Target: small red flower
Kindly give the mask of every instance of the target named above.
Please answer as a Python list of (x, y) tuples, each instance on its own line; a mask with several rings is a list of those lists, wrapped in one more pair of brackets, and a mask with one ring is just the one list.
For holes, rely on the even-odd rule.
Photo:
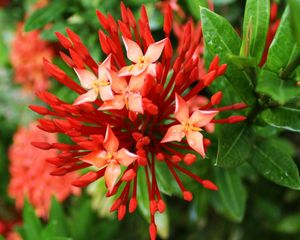
[[(127, 211), (127, 202), (129, 213), (134, 212), (138, 204), (137, 187), (148, 188), (150, 220), (149, 228), (151, 239), (156, 238), (156, 227), (154, 215), (165, 211), (165, 206), (156, 177), (156, 164), (158, 160), (165, 163), (181, 190), (184, 200), (191, 201), (193, 197), (192, 193), (186, 189), (177, 172), (184, 174), (192, 178), (208, 189), (217, 190), (217, 186), (210, 181), (201, 178), (183, 167), (181, 161), (190, 166), (197, 160), (198, 153), (204, 157), (206, 149), (210, 143), (209, 139), (203, 137), (200, 132), (209, 124), (218, 123), (232, 123), (244, 120), (243, 116), (234, 116), (224, 119), (214, 119), (220, 111), (243, 109), (247, 106), (243, 103), (219, 107), (222, 97), (221, 91), (217, 93), (204, 103), (199, 104), (198, 93), (226, 72), (226, 64), (220, 65), (218, 55), (211, 63), (207, 73), (200, 74), (201, 60), (195, 54), (202, 40), (201, 28), (197, 28), (194, 35), (192, 22), (182, 27), (183, 31), (178, 50), (173, 48), (169, 39), (172, 15), (170, 9), (166, 12), (164, 25), (165, 39), (156, 42), (151, 34), (146, 9), (142, 7), (140, 20), (136, 21), (130, 9), (121, 4), (122, 19), (117, 22), (110, 15), (106, 16), (97, 10), (98, 18), (105, 31), (99, 30), (100, 44), (104, 53), (109, 56), (110, 64), (103, 69), (105, 83), (110, 85), (111, 99), (106, 99), (93, 93), (93, 100), (83, 97), (92, 89), (84, 84), (99, 81), (99, 66), (85, 47), (78, 35), (67, 28), (67, 37), (57, 32), (60, 43), (66, 48), (66, 53), (61, 53), (63, 60), (78, 73), (80, 85), (52, 63), (45, 61), (45, 70), (64, 85), (77, 93), (82, 100), (76, 100), (74, 104), (66, 102), (47, 92), (39, 92), (38, 96), (50, 107), (30, 106), (35, 112), (49, 116), (39, 120), (39, 128), (48, 132), (58, 132), (69, 136), (73, 143), (50, 145), (60, 151), (57, 158), (47, 160), (57, 167), (51, 174), (61, 176), (74, 171), (92, 166), (97, 170), (91, 170), (73, 182), (75, 186), (83, 187), (100, 178), (104, 177), (108, 191), (107, 196), (118, 195), (110, 211), (118, 211), (118, 218), (122, 219)], [(146, 179), (146, 186), (138, 186), (137, 173)], [(37, 147), (44, 148), (48, 146), (46, 141)], [(132, 63), (128, 67), (126, 56)], [(185, 135), (188, 142), (182, 140)], [(177, 144), (174, 140), (182, 142)]]

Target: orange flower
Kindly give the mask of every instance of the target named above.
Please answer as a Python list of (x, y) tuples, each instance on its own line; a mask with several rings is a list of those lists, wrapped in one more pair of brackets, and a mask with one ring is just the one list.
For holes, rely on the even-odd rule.
[(32, 31), (26, 34), (23, 30), (23, 25), (24, 24), (20, 23), (17, 28), (16, 35), (12, 43), (10, 57), (11, 63), (14, 69), (15, 74), (14, 81), (23, 85), (24, 89), (29, 92), (29, 91), (46, 90), (49, 85), (48, 78), (43, 68), (43, 58), (53, 59), (54, 54), (53, 50), (48, 43), (40, 39), (39, 32), (37, 31)]
[(54, 150), (45, 151), (38, 149), (31, 145), (31, 142), (36, 141), (43, 141), (56, 142), (57, 138), (55, 134), (50, 134), (40, 130), (36, 127), (36, 123), (31, 123), (28, 129), (21, 127), (14, 136), (13, 143), (9, 151), (9, 158), (11, 162), (10, 169), (11, 178), (8, 191), (10, 196), (16, 200), (16, 205), (17, 209), (22, 209), (24, 202), (24, 198), (26, 197), (36, 210), (37, 215), (46, 218), (47, 216), (51, 201), (51, 197), (54, 195), (60, 202), (66, 199), (71, 193), (79, 193), (79, 190), (73, 187), (71, 183), (78, 174), (73, 173), (67, 176), (61, 177), (54, 177), (49, 174), (55, 168), (45, 162), (45, 158), (55, 157), (58, 151)]

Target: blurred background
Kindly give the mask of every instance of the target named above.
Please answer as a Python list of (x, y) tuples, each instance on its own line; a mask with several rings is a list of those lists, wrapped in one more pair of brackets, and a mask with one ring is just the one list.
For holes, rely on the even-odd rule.
[[(41, 104), (35, 95), (35, 91), (48, 90), (69, 103), (76, 97), (72, 92), (47, 76), (43, 69), (43, 58), (51, 60), (70, 75), (74, 77), (73, 73), (60, 58), (59, 53), (61, 49), (54, 32), (58, 31), (64, 34), (67, 26), (79, 35), (95, 59), (103, 59), (98, 38), (99, 23), (95, 14), (96, 8), (104, 13), (109, 13), (116, 18), (120, 17), (120, 1), (114, 0), (67, 0), (63, 1), (57, 0), (0, 0), (0, 234), (3, 239), (76, 239), (148, 239), (148, 222), (144, 219), (143, 211), (137, 211), (119, 222), (114, 214), (109, 212), (112, 200), (105, 198), (105, 187), (103, 181), (97, 181), (81, 191), (70, 184), (78, 173), (64, 177), (50, 177), (51, 165), (45, 162), (46, 157), (55, 156), (55, 152), (46, 152), (33, 147), (29, 142), (46, 140), (55, 141), (59, 139), (64, 142), (63, 136), (46, 133), (36, 128), (38, 116), (27, 107), (31, 104)], [(249, 240), (256, 239), (271, 240), (300, 239), (300, 192), (279, 186), (262, 178), (249, 165), (245, 164), (238, 168), (238, 176), (226, 180), (226, 173), (216, 174), (230, 183), (226, 192), (217, 193), (204, 191), (191, 182), (187, 183), (191, 189), (196, 189), (193, 202), (188, 204), (176, 196), (166, 196), (168, 210), (159, 221), (158, 235), (160, 239), (211, 239)], [(163, 13), (169, 3), (174, 13), (174, 25), (180, 26), (190, 20), (197, 24), (200, 18), (198, 5), (212, 8), (211, 1), (199, 0), (174, 0), (164, 1), (142, 0), (127, 0), (123, 2), (138, 16), (142, 3), (146, 6), (151, 27), (155, 36), (163, 36)], [(214, 10), (229, 20), (239, 33), (241, 32), (245, 5), (244, 0), (213, 0)], [(282, 131), (277, 133), (284, 139), (282, 143), (294, 157), (295, 161), (299, 164), (300, 158), (299, 152), (300, 136)], [(285, 6), (285, 1), (274, 1), (278, 10), (272, 20), (274, 24), (280, 18)], [(175, 47), (178, 41), (178, 35), (174, 31), (172, 41)], [(274, 135), (271, 129), (265, 128), (265, 134)]]

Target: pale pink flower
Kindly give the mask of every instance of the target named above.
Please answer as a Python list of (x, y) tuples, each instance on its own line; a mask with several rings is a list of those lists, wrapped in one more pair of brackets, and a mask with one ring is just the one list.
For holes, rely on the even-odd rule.
[(154, 76), (156, 75), (155, 66), (156, 66), (155, 62), (159, 59), (161, 55), (165, 45), (166, 39), (161, 40), (161, 41), (150, 44), (145, 54), (146, 55), (144, 55), (142, 50), (139, 45), (135, 42), (125, 37), (123, 37), (123, 41), (126, 49), (128, 59), (134, 63), (134, 64), (122, 68), (119, 73), (119, 76), (137, 76), (145, 72)]
[(128, 84), (125, 78), (119, 77), (118, 77), (116, 73), (112, 72), (110, 72), (110, 76), (114, 79), (111, 80), (112, 84), (112, 88), (113, 90), (116, 94), (112, 100), (106, 101), (105, 101), (99, 109), (100, 110), (108, 110), (115, 109), (119, 110), (124, 108), (125, 105), (128, 110), (135, 112), (143, 113), (141, 90), (143, 86), (142, 82), (137, 77), (133, 76), (132, 75)]
[(97, 76), (93, 73), (85, 69), (80, 69), (74, 68), (75, 71), (78, 77), (83, 88), (89, 90), (85, 93), (81, 95), (75, 100), (74, 105), (83, 104), (81, 103), (90, 102), (94, 102), (97, 98), (98, 94), (99, 94), (102, 100), (105, 101), (113, 99), (114, 95), (111, 89), (111, 83), (108, 70), (111, 66), (111, 55), (109, 55), (103, 62), (102, 64), (98, 66), (98, 76)]
[(186, 136), (187, 141), (190, 147), (200, 154), (203, 157), (205, 157), (205, 152), (203, 142), (203, 135), (199, 131), (208, 124), (209, 124), (218, 112), (219, 111), (207, 111), (197, 110), (193, 112), (191, 116), (189, 116), (189, 109), (187, 103), (176, 93), (175, 102), (176, 106), (175, 107), (175, 117), (180, 123), (170, 127), (161, 142), (164, 143), (174, 141), (180, 141)]

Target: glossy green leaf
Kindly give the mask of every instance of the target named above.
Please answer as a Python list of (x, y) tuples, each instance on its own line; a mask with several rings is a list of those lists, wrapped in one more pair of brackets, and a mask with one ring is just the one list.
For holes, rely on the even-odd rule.
[(31, 205), (26, 198), (24, 205), (23, 212), (24, 227), (25, 239), (36, 240), (40, 240), (41, 238), (42, 225), (41, 222), (37, 216), (36, 216), (34, 208)]
[(278, 231), (284, 233), (293, 234), (300, 233), (300, 213), (296, 213), (285, 217), (277, 224), (276, 229)]
[(288, 0), (288, 2), (290, 6), (291, 11), (292, 25), (294, 33), (294, 35), (298, 43), (298, 47), (300, 47), (300, 26), (299, 22), (300, 4), (300, 0)]
[(31, 31), (37, 29), (42, 28), (48, 23), (60, 17), (60, 16), (65, 9), (65, 7), (67, 3), (67, 1), (63, 1), (55, 0), (48, 4), (46, 7), (36, 10), (27, 20), (24, 27), (25, 31)]
[(217, 157), (215, 161), (215, 166), (226, 167), (235, 167), (240, 165), (246, 161), (250, 152), (253, 139), (253, 135), (252, 130), (250, 126), (244, 123), (240, 124), (228, 125), (222, 125), (218, 133), (218, 150)]
[(294, 35), (292, 30), (291, 21), (290, 9), (288, 7), (284, 13), (281, 20), (279, 27), (273, 40), (269, 50), (266, 65), (266, 67), (271, 70), (279, 73), (290, 63), (300, 54), (300, 49), (297, 43)]
[(226, 169), (214, 168), (215, 182), (219, 189), (217, 192), (213, 193), (214, 197), (214, 201), (213, 202), (215, 207), (217, 211), (224, 215), (231, 220), (237, 222), (241, 222), (245, 213), (245, 209), (247, 194), (246, 190), (242, 184), (241, 178), (238, 174), (236, 169)]
[(222, 62), (228, 64), (228, 66), (225, 76), (229, 81), (232, 85), (236, 92), (244, 101), (250, 105), (255, 102), (254, 89), (253, 81), (250, 77), (246, 72), (239, 69), (233, 64), (229, 64), (228, 63), (228, 56), (233, 55), (239, 55), (239, 52), (241, 44), (241, 40), (238, 35), (234, 29), (226, 19), (216, 14), (205, 8), (201, 8), (200, 12), (201, 16), (203, 32), (204, 36), (206, 50), (211, 56), (219, 55)]
[(274, 182), (280, 185), (288, 187), (294, 189), (300, 189), (300, 183), (299, 172), (297, 166), (294, 162), (290, 155), (284, 151), (284, 149), (279, 148), (280, 144), (277, 144), (276, 139), (267, 139), (269, 140), (262, 141), (253, 145), (252, 154), (248, 160), (254, 167), (259, 173), (269, 180)]
[(280, 107), (278, 108), (274, 108), (266, 110), (262, 113), (262, 118), (269, 124), (275, 127), (284, 129), (292, 131), (300, 132), (300, 109), (298, 109), (287, 107)]
[(281, 104), (283, 104), (294, 98), (300, 94), (300, 89), (296, 84), (295, 82), (283, 80), (279, 78), (278, 74), (264, 69), (262, 70), (261, 70), (258, 78), (257, 87), (257, 91), (268, 95), (274, 100), (280, 103)]
[(260, 62), (264, 49), (269, 25), (270, 11), (270, 0), (247, 0), (246, 4), (245, 11), (243, 26), (243, 39), (241, 49), (241, 55), (246, 57), (248, 56), (255, 57), (258, 63)]

